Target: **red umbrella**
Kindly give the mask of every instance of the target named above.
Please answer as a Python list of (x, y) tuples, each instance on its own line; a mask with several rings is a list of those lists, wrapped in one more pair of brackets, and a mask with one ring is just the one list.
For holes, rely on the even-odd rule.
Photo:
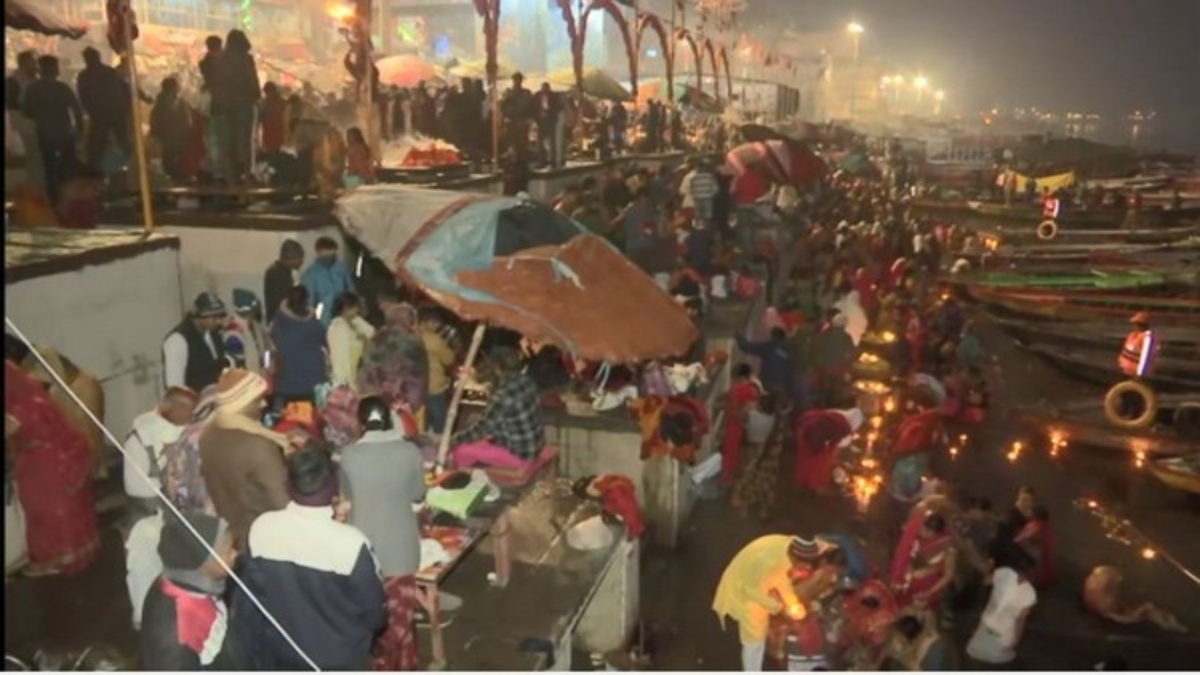
[(67, 37), (71, 39), (78, 39), (87, 32), (86, 24), (73, 23), (55, 9), (46, 5), (45, 0), (5, 0), (5, 18), (6, 28), (28, 31), (46, 35)]
[(772, 184), (788, 184), (801, 188), (823, 176), (826, 170), (825, 163), (802, 143), (783, 140), (766, 140), (738, 145), (726, 155), (727, 167), (736, 175), (734, 189), (738, 203), (747, 203), (755, 201), (766, 193)]
[(440, 79), (436, 68), (431, 64), (417, 56), (411, 55), (396, 55), (377, 60), (376, 66), (380, 74), (380, 83), (385, 86), (414, 87), (421, 83)]

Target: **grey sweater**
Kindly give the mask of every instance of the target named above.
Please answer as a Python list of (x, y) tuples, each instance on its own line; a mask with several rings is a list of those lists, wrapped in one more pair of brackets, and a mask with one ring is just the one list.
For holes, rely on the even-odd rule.
[(362, 531), (370, 541), (384, 577), (404, 576), (416, 573), (420, 559), (420, 535), (413, 505), (422, 501), (425, 495), (421, 452), (397, 431), (383, 432), (366, 432), (360, 442), (342, 449), (340, 467), (342, 497), (351, 501), (350, 524)]

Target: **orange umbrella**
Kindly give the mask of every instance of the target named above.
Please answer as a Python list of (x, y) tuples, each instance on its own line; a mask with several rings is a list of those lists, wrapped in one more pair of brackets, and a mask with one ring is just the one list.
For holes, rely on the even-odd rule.
[(408, 87), (414, 87), (423, 82), (428, 82), (440, 79), (438, 72), (434, 65), (414, 55), (396, 55), (377, 60), (376, 66), (380, 74), (380, 83), (387, 86)]

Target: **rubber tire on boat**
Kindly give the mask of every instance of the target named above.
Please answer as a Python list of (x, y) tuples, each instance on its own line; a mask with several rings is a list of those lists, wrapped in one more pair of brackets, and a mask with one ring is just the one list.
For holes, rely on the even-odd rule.
[[(1158, 409), (1157, 395), (1151, 387), (1141, 380), (1126, 380), (1112, 387), (1105, 396), (1104, 403), (1104, 414), (1109, 423), (1120, 428), (1130, 430), (1139, 430), (1149, 427), (1157, 417)], [(1128, 418), (1121, 415), (1120, 410), (1122, 397), (1128, 394), (1136, 394), (1142, 398), (1144, 405), (1142, 413), (1135, 418)]]
[(1055, 239), (1058, 233), (1058, 227), (1055, 221), (1051, 220), (1046, 220), (1039, 224), (1036, 230), (1036, 235), (1039, 240), (1048, 241)]

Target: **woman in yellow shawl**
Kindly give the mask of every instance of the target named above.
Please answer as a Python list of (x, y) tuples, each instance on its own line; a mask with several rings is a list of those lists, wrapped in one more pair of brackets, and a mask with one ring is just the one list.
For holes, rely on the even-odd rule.
[[(69, 422), (84, 438), (92, 452), (94, 476), (104, 478), (107, 474), (104, 458), (105, 439), (100, 428), (91, 421), (86, 412), (79, 407), (68, 393), (61, 388), (34, 355), (28, 354), (22, 361), (22, 368), (37, 380), (47, 386), (51, 398)], [(96, 418), (103, 422), (105, 413), (105, 397), (103, 389), (97, 378), (51, 348), (36, 345), (38, 351), (58, 376), (83, 403)]]
[(762, 671), (771, 616), (786, 611), (789, 617), (796, 620), (803, 619), (808, 614), (796, 594), (791, 581), (790, 572), (794, 566), (813, 563), (831, 546), (824, 542), (785, 535), (767, 535), (754, 540), (743, 548), (727, 566), (718, 585), (712, 606), (723, 626), (727, 617), (737, 621), (742, 649), (742, 663), (744, 672)]

